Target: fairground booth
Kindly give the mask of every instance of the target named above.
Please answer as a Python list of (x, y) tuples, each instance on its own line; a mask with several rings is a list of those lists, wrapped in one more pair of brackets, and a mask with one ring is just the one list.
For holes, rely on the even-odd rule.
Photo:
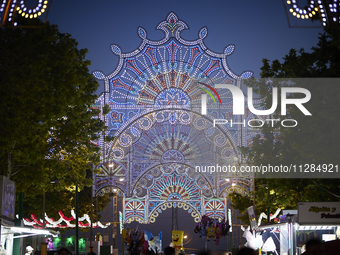
[[(0, 176), (0, 200), (1, 204), (0, 217), (0, 254), (10, 254), (19, 255), (23, 254), (28, 251), (29, 253), (33, 251), (32, 247), (27, 249), (22, 240), (26, 237), (38, 235), (51, 236), (57, 237), (57, 232), (45, 229), (36, 229), (27, 227), (23, 227), (20, 219), (15, 224), (15, 202), (16, 192), (15, 183), (9, 179), (5, 176)], [(46, 245), (45, 247), (45, 255), (47, 252)]]
[(258, 248), (261, 254), (301, 255), (305, 250), (304, 244), (310, 239), (317, 238), (325, 242), (324, 244), (325, 254), (337, 254), (340, 249), (340, 202), (302, 202), (298, 204), (298, 210), (283, 210), (283, 215), (279, 217), (280, 219), (280, 223), (261, 226), (257, 228), (255, 236), (255, 248)]

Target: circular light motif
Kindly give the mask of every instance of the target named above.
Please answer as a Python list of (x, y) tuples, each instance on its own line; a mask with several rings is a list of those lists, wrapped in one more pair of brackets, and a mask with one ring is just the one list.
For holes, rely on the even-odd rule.
[(190, 113), (186, 112), (182, 112), (180, 115), (179, 119), (182, 124), (190, 124), (191, 118)]
[[(314, 9), (316, 12), (318, 9), (315, 5), (314, 1), (309, 1), (309, 3), (307, 6), (303, 7), (302, 8), (297, 5), (295, 0), (293, 1), (287, 0), (287, 3), (290, 9), (289, 10), (293, 15), (294, 16), (298, 18), (307, 19), (312, 16), (315, 15), (315, 11), (313, 14)], [(321, 3), (319, 3), (319, 4), (321, 8)]]
[(119, 142), (121, 146), (125, 147), (129, 147), (132, 143), (132, 139), (129, 135), (125, 134), (123, 134), (119, 136)]
[(140, 128), (144, 130), (146, 130), (150, 129), (152, 125), (152, 121), (148, 118), (146, 117), (144, 117), (140, 119), (139, 124)]
[(219, 134), (214, 137), (214, 142), (218, 147), (222, 147), (226, 145), (227, 141), (226, 137), (222, 134)]
[(114, 159), (119, 160), (123, 158), (124, 156), (124, 152), (122, 148), (116, 147), (117, 148), (113, 148), (112, 151), (112, 155)]
[[(25, 1), (20, 1), (20, 8), (19, 5), (16, 9), (19, 15), (20, 13), (23, 17), (32, 19), (33, 18), (38, 18), (36, 17), (41, 16), (42, 13), (44, 13), (47, 7), (48, 1), (44, 1), (44, 5), (41, 4), (42, 1), (39, 1), (37, 5), (32, 8), (28, 8), (25, 3)], [(34, 13), (39, 12), (36, 14)]]
[(200, 117), (198, 118), (196, 118), (193, 124), (194, 124), (195, 128), (199, 130), (203, 130), (206, 126), (206, 122), (204, 118)]
[(230, 159), (233, 154), (233, 151), (228, 148), (226, 148), (222, 150), (222, 157), (225, 159)]

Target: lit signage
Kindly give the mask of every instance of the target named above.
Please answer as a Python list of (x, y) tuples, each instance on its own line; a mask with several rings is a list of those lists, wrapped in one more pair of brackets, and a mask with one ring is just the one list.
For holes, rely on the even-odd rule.
[(339, 225), (340, 223), (340, 202), (302, 202), (298, 204), (298, 224), (311, 224), (317, 225), (328, 224), (328, 225), (332, 224)]

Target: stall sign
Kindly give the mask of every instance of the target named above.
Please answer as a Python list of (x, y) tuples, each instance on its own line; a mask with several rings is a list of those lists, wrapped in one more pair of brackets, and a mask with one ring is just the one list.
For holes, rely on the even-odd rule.
[(298, 224), (321, 225), (340, 225), (340, 202), (302, 202), (298, 204)]

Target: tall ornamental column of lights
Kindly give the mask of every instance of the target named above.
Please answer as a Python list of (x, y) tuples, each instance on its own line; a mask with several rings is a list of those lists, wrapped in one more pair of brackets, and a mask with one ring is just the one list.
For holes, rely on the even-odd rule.
[(327, 27), (340, 27), (340, 6), (338, 0), (311, 0), (307, 1), (307, 5), (304, 7), (305, 1), (299, 0), (283, 0), (287, 4), (289, 12), (295, 17), (299, 19), (308, 19), (312, 18), (318, 14), (322, 25), (322, 26)]

